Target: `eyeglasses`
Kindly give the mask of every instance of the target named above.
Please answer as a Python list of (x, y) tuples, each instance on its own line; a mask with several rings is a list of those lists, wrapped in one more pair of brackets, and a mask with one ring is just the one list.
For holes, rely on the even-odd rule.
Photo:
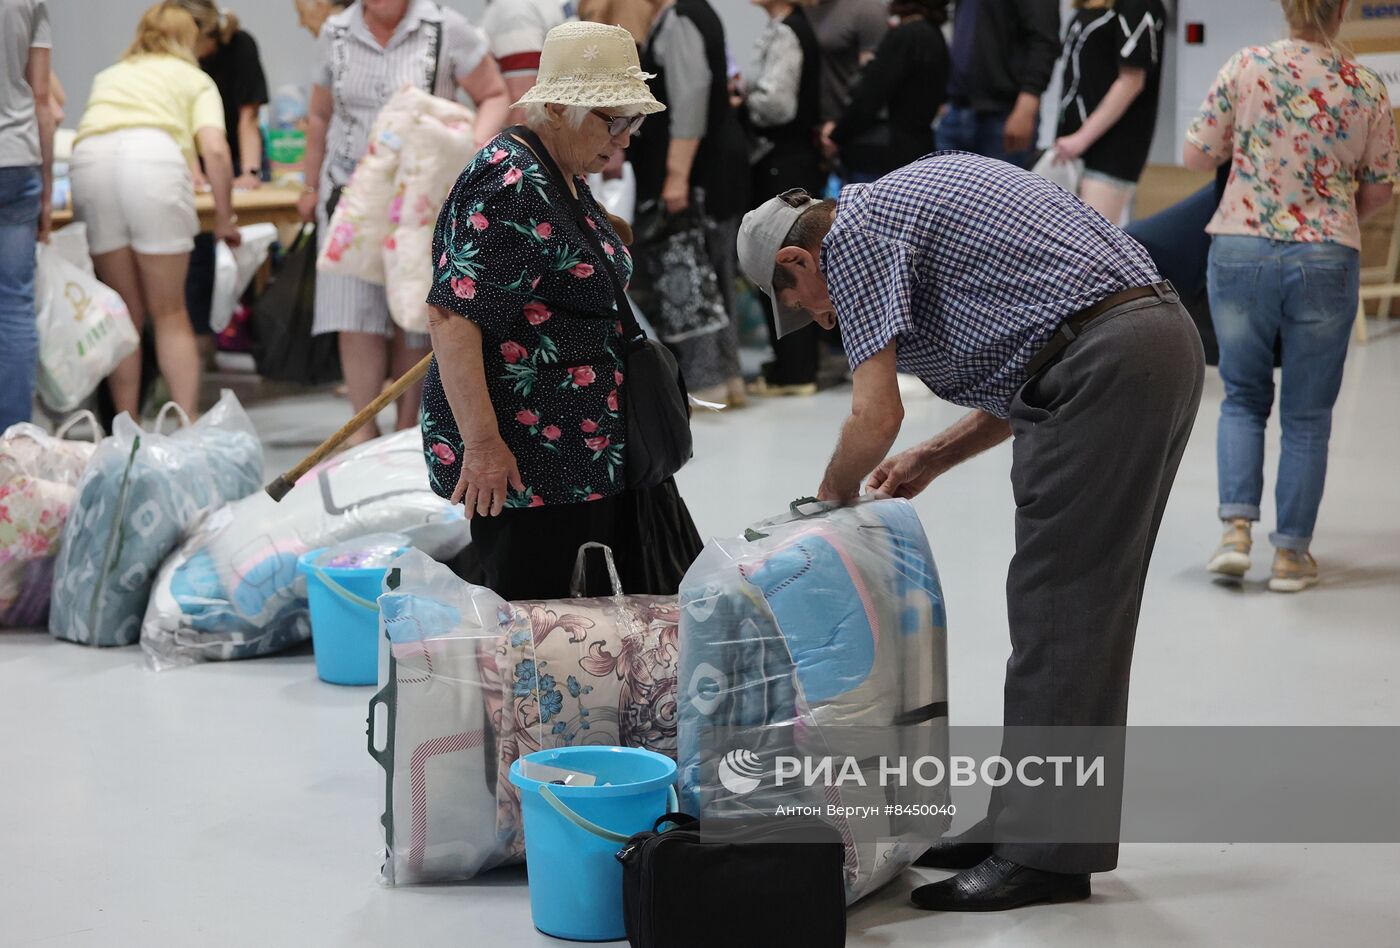
[(610, 137), (616, 138), (626, 133), (637, 134), (646, 117), (644, 114), (629, 116), (614, 116), (596, 109), (589, 111), (606, 123)]

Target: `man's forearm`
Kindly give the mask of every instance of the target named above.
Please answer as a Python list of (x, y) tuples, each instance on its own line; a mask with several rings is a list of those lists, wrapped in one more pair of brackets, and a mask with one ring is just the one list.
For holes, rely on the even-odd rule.
[(819, 493), (819, 499), (842, 503), (850, 502), (858, 496), (862, 479), (885, 458), (898, 435), (902, 418), (870, 418), (852, 413), (843, 426), (836, 450), (828, 465)]
[(936, 436), (920, 445), (919, 449), (935, 469), (935, 474), (939, 474), (1005, 441), (1011, 434), (1011, 428), (1007, 421), (980, 410), (973, 410)]
[(42, 172), (44, 207), (50, 206), (52, 197), (55, 128), (56, 124), (51, 104), (47, 101), (36, 104), (36, 116), (39, 130)]

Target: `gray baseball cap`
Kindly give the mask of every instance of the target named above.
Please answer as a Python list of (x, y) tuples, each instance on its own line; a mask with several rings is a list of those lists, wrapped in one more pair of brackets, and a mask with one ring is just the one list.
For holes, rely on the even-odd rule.
[(816, 199), (801, 188), (783, 192), (745, 215), (740, 226), (737, 242), (737, 253), (740, 267), (749, 280), (771, 298), (774, 310), (777, 335), (781, 337), (804, 327), (812, 321), (811, 314), (804, 310), (783, 310), (772, 288), (776, 257), (793, 225)]

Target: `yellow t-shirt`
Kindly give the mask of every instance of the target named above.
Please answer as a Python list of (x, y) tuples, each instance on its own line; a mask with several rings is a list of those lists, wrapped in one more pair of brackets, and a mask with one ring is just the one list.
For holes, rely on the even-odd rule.
[(157, 128), (170, 133), (187, 157), (195, 156), (194, 134), (201, 128), (212, 127), (224, 132), (225, 124), (221, 97), (212, 78), (194, 64), (171, 55), (143, 55), (121, 61), (99, 73), (94, 79), (87, 106), (76, 134), (76, 140), (127, 128)]

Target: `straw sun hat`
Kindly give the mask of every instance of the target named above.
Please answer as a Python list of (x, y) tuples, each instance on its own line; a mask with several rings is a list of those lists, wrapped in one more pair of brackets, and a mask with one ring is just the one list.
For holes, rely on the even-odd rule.
[(603, 108), (629, 108), (645, 115), (663, 111), (665, 107), (653, 97), (646, 81), (654, 76), (641, 71), (634, 37), (625, 28), (589, 22), (570, 22), (551, 28), (544, 41), (536, 83), (511, 108), (533, 103)]

